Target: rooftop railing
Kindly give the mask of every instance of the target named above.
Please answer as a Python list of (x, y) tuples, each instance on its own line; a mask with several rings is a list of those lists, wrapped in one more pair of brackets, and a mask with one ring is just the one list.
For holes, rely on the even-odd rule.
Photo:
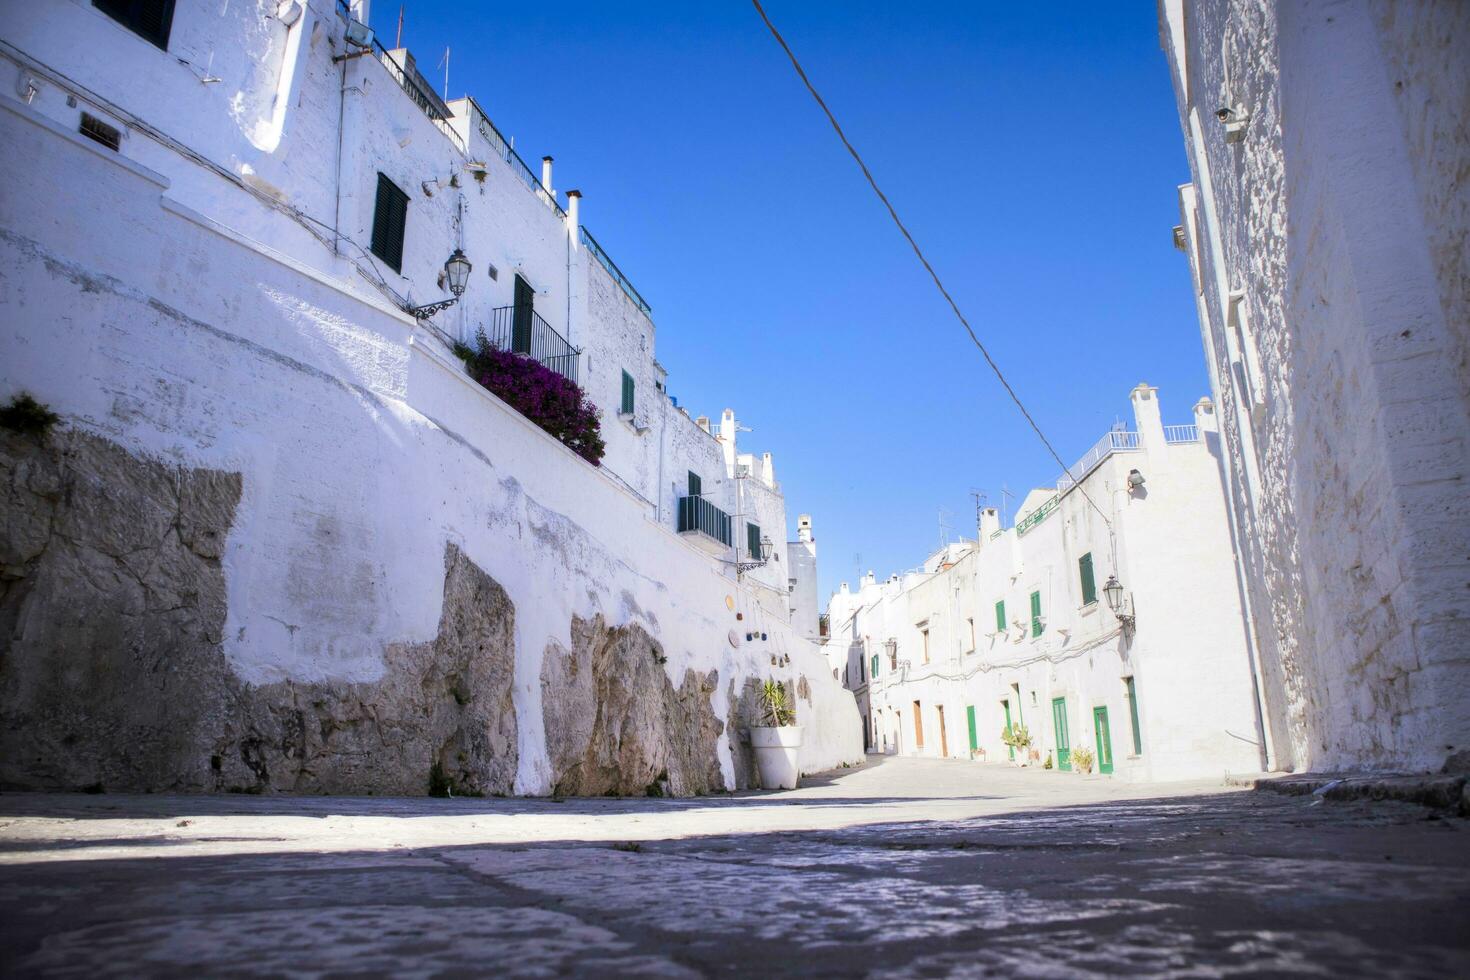
[(1200, 440), (1198, 425), (1169, 425), (1164, 427), (1165, 441), (1170, 444), (1195, 442)]
[(520, 179), (561, 217), (567, 216), (565, 210), (541, 182), (539, 175), (520, 157), (511, 144), (483, 111), (476, 111), (476, 123), (480, 133)]
[(1113, 430), (1104, 435), (1077, 463), (1072, 466), (1068, 474), (1063, 474), (1058, 480), (1056, 485), (1059, 492), (1064, 492), (1072, 488), (1094, 469), (1109, 455), (1115, 452), (1140, 450), (1142, 446), (1139, 433), (1120, 430)]
[(465, 147), (460, 136), (448, 122), (454, 114), (417, 69), (413, 59), (406, 49), (395, 49), (402, 52), (402, 61), (374, 38), (373, 45), (375, 55), (405, 92), (435, 125), (463, 151)]
[(584, 225), (580, 229), (581, 240), (598, 260), (626, 294), (646, 316), (651, 317), (651, 307), (641, 296), (602, 247), (597, 242)]
[(484, 330), (487, 341), (495, 348), (528, 356), (550, 369), (575, 383), (579, 383), (578, 370), (580, 349), (574, 347), (530, 307), (505, 306), (493, 310), (489, 327)]

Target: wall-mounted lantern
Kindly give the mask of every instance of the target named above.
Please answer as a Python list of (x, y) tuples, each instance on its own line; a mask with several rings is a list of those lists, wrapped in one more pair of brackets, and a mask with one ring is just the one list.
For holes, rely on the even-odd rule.
[(1131, 602), (1125, 594), (1125, 589), (1115, 574), (1111, 574), (1103, 588), (1104, 595), (1109, 608), (1115, 615), (1125, 629), (1131, 629), (1135, 623), (1135, 618), (1132, 611)]
[(444, 265), (447, 282), (452, 298), (412, 308), (408, 311), (418, 319), (426, 319), (456, 303), (466, 289), (472, 265), (460, 248), (456, 248)]

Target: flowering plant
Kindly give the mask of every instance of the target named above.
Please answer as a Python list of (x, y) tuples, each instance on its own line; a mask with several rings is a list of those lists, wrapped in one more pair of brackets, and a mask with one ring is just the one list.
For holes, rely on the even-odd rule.
[(598, 466), (605, 453), (605, 444), (601, 436), (599, 412), (576, 383), (527, 356), (499, 349), (490, 344), (484, 333), (479, 332), (474, 348), (456, 343), (454, 351), (464, 362), (471, 377), (594, 466)]

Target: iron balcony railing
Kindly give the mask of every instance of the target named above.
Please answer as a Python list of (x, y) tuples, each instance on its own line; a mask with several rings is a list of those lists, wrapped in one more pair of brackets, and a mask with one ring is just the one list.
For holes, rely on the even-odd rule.
[(1016, 524), (1015, 528), (1018, 536), (1022, 536), (1041, 523), (1056, 510), (1059, 503), (1059, 495), (1050, 498)]
[(463, 151), (465, 147), (460, 135), (449, 123), (453, 113), (418, 70), (413, 58), (406, 49), (396, 49), (402, 52), (402, 61), (375, 39), (373, 43), (374, 51), (378, 59), (399, 84), (405, 93), (414, 101), (430, 120)]
[(538, 175), (518, 154), (513, 147), (484, 112), (476, 107), (475, 120), (479, 132), (519, 178), (561, 217), (566, 218), (565, 210), (551, 193), (546, 190)]
[(1070, 469), (1069, 474), (1063, 474), (1056, 483), (1059, 492), (1065, 492), (1073, 487), (1095, 468), (1110, 454), (1121, 451), (1136, 451), (1142, 448), (1139, 433), (1120, 430), (1113, 430), (1106, 434)]
[(490, 327), (484, 331), (489, 344), (498, 349), (526, 355), (575, 383), (579, 383), (579, 363), (580, 349), (573, 346), (530, 307), (505, 306), (493, 310)]
[(1169, 425), (1164, 427), (1165, 439), (1166, 443), (1186, 443), (1199, 441), (1200, 437), (1197, 425)]
[(678, 498), (677, 529), (680, 533), (689, 532), (701, 533), (729, 548), (732, 543), (732, 520), (728, 514), (701, 496), (695, 495)]
[(646, 316), (651, 317), (651, 307), (642, 297), (588, 230), (583, 225), (580, 229), (581, 240), (598, 260), (626, 294)]

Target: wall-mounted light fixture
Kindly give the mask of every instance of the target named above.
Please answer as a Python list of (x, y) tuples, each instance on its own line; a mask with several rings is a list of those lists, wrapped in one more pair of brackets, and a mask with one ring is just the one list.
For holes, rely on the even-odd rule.
[(1103, 588), (1104, 595), (1108, 606), (1126, 630), (1131, 630), (1136, 622), (1133, 613), (1131, 599), (1125, 595), (1125, 589), (1115, 574), (1111, 574)]
[(418, 319), (426, 319), (456, 303), (465, 291), (472, 265), (460, 249), (456, 248), (444, 265), (444, 269), (449, 290), (454, 295), (449, 299), (410, 308), (409, 312)]
[(1127, 482), (1130, 491), (1143, 487), (1146, 482), (1145, 478), (1141, 472), (1137, 469), (1131, 469), (1128, 475)]

